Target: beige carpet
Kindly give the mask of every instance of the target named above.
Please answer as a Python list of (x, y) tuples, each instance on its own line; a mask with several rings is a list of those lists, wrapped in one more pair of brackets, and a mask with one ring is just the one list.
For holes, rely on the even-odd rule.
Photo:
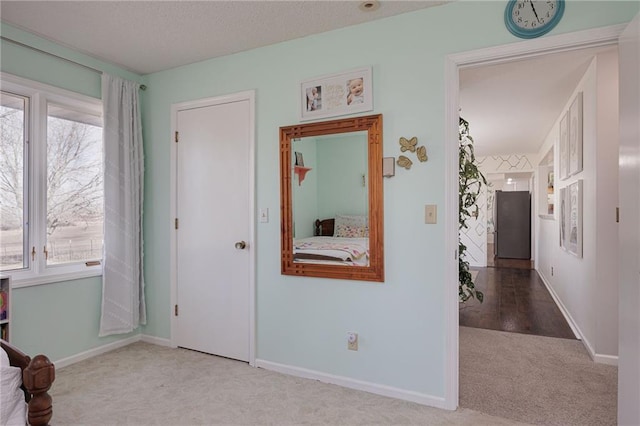
[(250, 367), (244, 363), (181, 349), (171, 349), (144, 343), (136, 343), (123, 348), (58, 370), (52, 393), (54, 404), (53, 425), (296, 425), (509, 425), (520, 423), (483, 414), (467, 409), (452, 412), (345, 388)]
[(490, 414), (534, 424), (555, 425), (596, 425), (600, 426), (615, 425), (617, 420), (617, 368), (592, 362), (581, 341), (528, 335), (481, 329), (460, 327), (460, 406)]

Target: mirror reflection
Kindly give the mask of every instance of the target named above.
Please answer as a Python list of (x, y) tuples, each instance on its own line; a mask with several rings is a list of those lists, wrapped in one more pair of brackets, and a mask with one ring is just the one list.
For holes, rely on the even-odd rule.
[(292, 182), (293, 216), (293, 261), (297, 262), (349, 266), (369, 266), (368, 162), (367, 157), (368, 136), (366, 131), (299, 138), (292, 142), (292, 164), (294, 164), (294, 178)]
[(280, 128), (281, 251), (281, 272), (286, 275), (307, 276), (384, 282), (382, 159), (382, 114), (327, 121), (297, 124)]

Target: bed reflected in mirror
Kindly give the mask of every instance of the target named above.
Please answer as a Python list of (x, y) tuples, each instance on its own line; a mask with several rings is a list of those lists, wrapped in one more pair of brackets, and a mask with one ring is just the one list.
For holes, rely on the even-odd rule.
[(280, 128), (281, 164), (282, 241), (282, 274), (377, 281), (384, 281), (382, 230), (382, 191), (381, 154), (382, 115), (369, 116), (284, 127)]
[[(342, 134), (297, 138), (292, 141), (294, 168), (294, 176), (292, 184), (294, 238), (293, 245), (293, 261), (297, 262), (349, 266), (369, 266), (369, 246), (367, 176), (367, 131), (361, 131)], [(306, 168), (304, 176), (300, 173), (302, 167)]]

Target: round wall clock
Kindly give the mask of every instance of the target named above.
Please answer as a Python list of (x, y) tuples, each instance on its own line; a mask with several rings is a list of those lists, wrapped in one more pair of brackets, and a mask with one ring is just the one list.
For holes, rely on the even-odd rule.
[(555, 27), (562, 17), (565, 5), (565, 0), (510, 0), (506, 6), (504, 18), (507, 29), (513, 34), (518, 37), (528, 39), (538, 37), (548, 32)]

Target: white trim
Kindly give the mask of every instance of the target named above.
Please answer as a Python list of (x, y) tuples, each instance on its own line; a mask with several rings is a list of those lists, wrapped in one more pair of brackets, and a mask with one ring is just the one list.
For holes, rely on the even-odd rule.
[(57, 369), (58, 368), (62, 368), (81, 361), (109, 352), (139, 341), (141, 340), (141, 336), (138, 334), (133, 336), (94, 348), (88, 350), (68, 357), (53, 361)]
[(259, 359), (255, 360), (256, 367), (298, 377), (315, 380), (375, 394), (417, 403), (442, 409), (446, 409), (444, 398), (388, 386), (335, 375), (316, 371), (303, 368), (281, 364)]
[(445, 331), (445, 352), (449, 355), (445, 357), (445, 376), (444, 383), (445, 409), (455, 410), (458, 404), (459, 394), (459, 307), (458, 276), (459, 206), (457, 194), (459, 190), (458, 163), (458, 137), (459, 75), (457, 66), (451, 61), (445, 59), (445, 140), (456, 142), (444, 144), (450, 149), (445, 149), (445, 207), (444, 216), (445, 238), (445, 281), (446, 285), (444, 306), (446, 326)]
[[(87, 278), (102, 277), (102, 269), (101, 265), (96, 267), (90, 267), (85, 271), (80, 271), (62, 274), (50, 275), (42, 274), (35, 276), (30, 276), (19, 279), (14, 279), (12, 286), (12, 288), (21, 288), (41, 285), (75, 280)], [(5, 271), (9, 273), (14, 271)]]
[(582, 342), (590, 357), (595, 362), (610, 365), (617, 365), (618, 360), (618, 356), (601, 354), (596, 353), (590, 342), (585, 336), (555, 291), (541, 271), (537, 271), (547, 289), (570, 327), (575, 337)]
[[(618, 38), (626, 25), (623, 24), (534, 39), (493, 47), (449, 55), (444, 59), (445, 105), (445, 183), (445, 215), (450, 216), (455, 214), (455, 209), (447, 208), (453, 201), (457, 203), (458, 187), (451, 185), (451, 180), (457, 182), (458, 165), (457, 148), (458, 133), (452, 130), (458, 119), (458, 107), (459, 85), (458, 72), (459, 68), (508, 62), (518, 59), (541, 56), (545, 54), (606, 45), (614, 45), (618, 43)], [(457, 315), (458, 303), (457, 284), (457, 267), (447, 263), (445, 274), (447, 299), (445, 303), (446, 336), (445, 375), (445, 407), (458, 407), (458, 364), (459, 354), (458, 319)], [(458, 239), (457, 228), (454, 234), (451, 228), (445, 221), (445, 247), (448, 251), (453, 244), (457, 247)]]
[(140, 341), (159, 346), (168, 347), (172, 347), (170, 339), (161, 338), (154, 336), (142, 334), (137, 334), (127, 338), (103, 345), (57, 360), (53, 361), (57, 369), (58, 368), (62, 368), (93, 357), (104, 354)]
[(248, 246), (250, 251), (249, 264), (249, 365), (255, 366), (256, 342), (256, 321), (255, 316), (256, 304), (255, 300), (256, 296), (256, 243), (255, 226), (256, 220), (255, 203), (255, 89), (237, 93), (171, 104), (170, 163), (170, 239), (170, 304), (169, 309), (171, 334), (170, 347), (176, 347), (177, 326), (174, 314), (173, 308), (177, 302), (177, 243), (174, 225), (177, 209), (176, 196), (177, 186), (177, 172), (176, 168), (177, 154), (177, 145), (174, 141), (174, 136), (177, 129), (177, 115), (179, 111), (231, 102), (248, 101), (250, 110), (249, 139), (249, 214), (249, 237)]
[(144, 334), (140, 334), (140, 341), (160, 346), (167, 347), (172, 347), (171, 341), (172, 340)]
[(594, 354), (592, 358), (593, 358), (594, 362), (602, 364), (614, 366), (618, 366), (618, 356), (609, 355), (597, 354), (598, 353)]
[(517, 59), (533, 58), (547, 54), (573, 50), (590, 47), (594, 47), (617, 44), (618, 38), (627, 24), (619, 24), (610, 26), (580, 31), (518, 42), (449, 55), (448, 57), (454, 64), (466, 67), (491, 65), (513, 61)]
[[(0, 72), (0, 90), (11, 91), (12, 90), (16, 90), (13, 85), (21, 86), (20, 89), (28, 90), (26, 91), (31, 95), (37, 92), (47, 92), (54, 95), (56, 99), (60, 97), (69, 98), (80, 102), (96, 104), (102, 107), (101, 99), (57, 87), (4, 72)], [(90, 109), (88, 111), (94, 111)]]
[(584, 341), (584, 336), (576, 323), (571, 316), (569, 312), (560, 299), (555, 290), (550, 284), (545, 276), (541, 270), (536, 269), (537, 272), (553, 299), (555, 303), (561, 312), (571, 329), (573, 333), (576, 338)]
[[(46, 189), (40, 173), (46, 169), (46, 139), (47, 105), (51, 103), (78, 111), (102, 117), (102, 100), (46, 84), (16, 76), (5, 72), (0, 72), (0, 90), (29, 98), (27, 128), (27, 139), (30, 143), (30, 151), (28, 156), (26, 186), (28, 197), (28, 214), (30, 225), (28, 241), (28, 247), (42, 247), (46, 245), (45, 227), (46, 221)], [(37, 259), (30, 261), (28, 268), (5, 271), (13, 277), (12, 288), (19, 288), (99, 276), (102, 276), (102, 265), (87, 267), (84, 261), (54, 265), (47, 265), (41, 251), (37, 250)]]
[(256, 235), (256, 196), (255, 192), (256, 182), (255, 172), (256, 166), (255, 129), (255, 90), (243, 92), (249, 102), (249, 120), (250, 124), (249, 131), (249, 199), (249, 210), (250, 214), (249, 233), (250, 233), (249, 274), (249, 365), (255, 366), (256, 352), (256, 335), (255, 331), (256, 327), (256, 265), (257, 254)]

